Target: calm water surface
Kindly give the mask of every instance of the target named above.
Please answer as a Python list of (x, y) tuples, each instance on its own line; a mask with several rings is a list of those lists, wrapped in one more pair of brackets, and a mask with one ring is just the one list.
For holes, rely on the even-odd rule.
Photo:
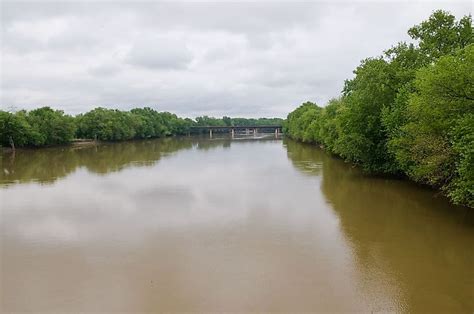
[(359, 170), (329, 156), (317, 148), (287, 140), (276, 140), (271, 138), (261, 140), (184, 138), (109, 144), (77, 148), (61, 148), (19, 151), (1, 155), (2, 170), (0, 174), (1, 236), (1, 311), (6, 312), (86, 312), (227, 311), (372, 311), (470, 313), (474, 311), (474, 227), (472, 211), (450, 205), (435, 192), (404, 181), (363, 176)]

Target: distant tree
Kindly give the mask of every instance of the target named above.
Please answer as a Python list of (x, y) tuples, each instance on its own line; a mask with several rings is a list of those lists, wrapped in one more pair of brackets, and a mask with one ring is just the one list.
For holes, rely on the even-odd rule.
[(0, 145), (5, 147), (6, 146), (11, 146), (14, 150), (16, 146), (20, 147), (27, 145), (29, 141), (31, 130), (30, 126), (23, 115), (15, 114), (8, 112), (0, 110)]
[(65, 144), (70, 142), (74, 137), (76, 130), (76, 126), (73, 117), (64, 114), (64, 112), (60, 110), (54, 110), (49, 107), (43, 107), (30, 111), (28, 113), (22, 112), (18, 114), (24, 115), (31, 128), (29, 144), (35, 146), (50, 145)]
[(210, 117), (206, 115), (205, 116), (201, 116), (196, 118), (196, 121), (197, 125), (202, 126), (225, 126), (225, 124), (223, 120), (221, 119)]
[(140, 138), (147, 138), (160, 137), (165, 135), (167, 131), (167, 127), (165, 123), (161, 114), (155, 110), (146, 106), (145, 108), (137, 108), (130, 110), (131, 114), (135, 117), (136, 121), (135, 126), (135, 137)]
[(458, 21), (456, 21), (455, 16), (443, 10), (436, 10), (426, 21), (414, 26), (408, 30), (408, 34), (414, 39), (419, 41), (419, 49), (432, 60), (453, 52), (470, 44), (474, 43), (472, 24), (472, 19), (471, 15), (464, 16)]
[(108, 141), (113, 141), (130, 139), (135, 136), (137, 127), (141, 121), (128, 112), (124, 112), (116, 110), (101, 108), (97, 108), (90, 111), (80, 117), (77, 122), (78, 126), (78, 133), (79, 137), (89, 138)]
[(232, 119), (230, 117), (224, 116), (222, 119), (225, 125), (227, 126), (231, 126), (232, 124)]
[(321, 108), (315, 104), (311, 102), (306, 102), (301, 105), (298, 108), (288, 115), (287, 120), (285, 127), (285, 131), (292, 137), (296, 139), (308, 142), (312, 142), (316, 140), (315, 134), (311, 134), (307, 129), (308, 129), (313, 119), (314, 119), (320, 114)]

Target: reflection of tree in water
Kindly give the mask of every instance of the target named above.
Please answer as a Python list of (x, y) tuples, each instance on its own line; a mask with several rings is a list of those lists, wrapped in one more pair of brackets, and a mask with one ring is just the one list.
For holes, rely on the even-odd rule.
[(310, 174), (315, 175), (320, 175), (322, 167), (322, 161), (324, 157), (324, 152), (318, 149), (315, 149), (314, 145), (300, 143), (292, 140), (286, 140), (285, 138), (284, 145), (287, 149), (287, 154), (293, 165), (301, 172)]
[(217, 147), (225, 148), (229, 148), (231, 144), (231, 139), (227, 138), (222, 138), (210, 140), (206, 138), (202, 138), (202, 140), (196, 142), (195, 145), (196, 149), (205, 151), (213, 149)]
[(138, 166), (152, 166), (164, 156), (171, 154), (180, 150), (192, 148), (192, 142), (185, 138), (179, 140), (167, 138), (167, 139), (143, 141), (135, 141), (115, 143), (107, 143), (94, 147), (92, 151), (82, 149), (78, 150), (81, 162), (79, 166), (83, 166), (92, 172), (102, 174), (118, 171), (132, 164)]
[(164, 139), (136, 141), (113, 143), (104, 143), (99, 145), (58, 147), (32, 150), (17, 150), (15, 154), (2, 154), (2, 167), (0, 175), (0, 183), (29, 182), (52, 183), (57, 179), (68, 175), (80, 167), (84, 167), (93, 173), (104, 174), (120, 170), (130, 165), (147, 166), (152, 166), (163, 157), (183, 149), (190, 149), (196, 146), (196, 149), (222, 147), (226, 143), (221, 141), (203, 141), (196, 138), (166, 138)]
[(111, 143), (104, 143), (97, 145), (57, 147), (27, 150), (17, 150), (15, 154), (0, 154), (2, 168), (0, 172), (0, 184), (22, 183), (35, 181), (44, 184), (51, 183), (58, 179), (66, 176), (80, 167), (84, 167), (90, 171), (99, 174), (104, 174), (120, 170), (131, 165), (138, 166), (152, 166), (162, 158), (179, 151), (188, 149), (207, 150), (218, 148), (229, 148), (232, 142), (231, 138), (225, 138), (209, 140), (205, 137), (177, 137), (152, 140), (145, 140)]
[(362, 272), (362, 280), (372, 287), (385, 286), (395, 294), (400, 293), (400, 307), (411, 312), (472, 312), (474, 305), (472, 290), (474, 274), (474, 251), (471, 246), (474, 241), (473, 214), (467, 208), (450, 205), (445, 198), (431, 190), (423, 188), (406, 181), (378, 178), (366, 176), (358, 169), (326, 154), (316, 147), (287, 141), (288, 156), (297, 169), (307, 173), (312, 171), (304, 167), (314, 155), (314, 162), (322, 164), (323, 175), (321, 189), (323, 193), (340, 219), (340, 227), (353, 250), (358, 269)]

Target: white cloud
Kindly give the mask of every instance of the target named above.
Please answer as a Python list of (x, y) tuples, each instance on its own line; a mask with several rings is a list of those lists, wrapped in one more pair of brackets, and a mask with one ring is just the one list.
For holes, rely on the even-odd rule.
[(137, 65), (149, 70), (164, 69), (185, 69), (192, 60), (193, 56), (186, 46), (186, 42), (183, 40), (179, 40), (172, 38), (166, 38), (171, 36), (154, 36), (156, 37), (144, 38), (140, 38), (133, 46), (126, 59), (127, 62), (133, 65)]
[(448, 10), (459, 17), (471, 11), (471, 1), (443, 2), (362, 2), (276, 2), (272, 1), (219, 3), (205, 2), (164, 2), (116, 3), (108, 1), (80, 2), (14, 2), (2, 1), (1, 6), (1, 31), (2, 35), (0, 81), (1, 85), (0, 106), (31, 109), (43, 104), (62, 109), (69, 113), (78, 113), (99, 106), (127, 109), (133, 106), (146, 105), (184, 115), (283, 116), (303, 101), (310, 100), (323, 104), (330, 98), (338, 95), (346, 78), (352, 77), (352, 71), (363, 58), (377, 55), (399, 41), (408, 40), (407, 29), (427, 18), (433, 10), (440, 8)]

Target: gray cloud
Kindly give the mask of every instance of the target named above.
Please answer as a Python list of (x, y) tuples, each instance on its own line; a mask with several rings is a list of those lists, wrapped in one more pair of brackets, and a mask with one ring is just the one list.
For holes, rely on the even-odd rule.
[(218, 3), (208, 2), (127, 2), (118, 4), (111, 1), (14, 2), (1, 1), (1, 33), (0, 106), (7, 108), (11, 106), (30, 109), (43, 104), (62, 109), (69, 113), (78, 113), (99, 106), (127, 109), (135, 106), (146, 105), (184, 115), (283, 116), (303, 101), (310, 100), (324, 105), (330, 98), (339, 95), (344, 79), (352, 77), (352, 71), (363, 58), (376, 55), (400, 41), (409, 40), (405, 30), (429, 16), (433, 10), (440, 8), (448, 10), (459, 17), (471, 12), (471, 1), (430, 2), (388, 1), (326, 2), (278, 2), (270, 1)]
[(137, 65), (150, 70), (161, 69), (185, 69), (192, 60), (193, 56), (187, 48), (184, 40), (180, 41), (175, 39), (159, 37), (151, 37), (153, 38), (142, 39), (137, 43), (134, 44), (126, 59), (127, 62), (133, 65)]
[(120, 72), (120, 67), (116, 65), (103, 63), (97, 66), (94, 66), (89, 69), (89, 73), (94, 77), (107, 77), (112, 76)]

